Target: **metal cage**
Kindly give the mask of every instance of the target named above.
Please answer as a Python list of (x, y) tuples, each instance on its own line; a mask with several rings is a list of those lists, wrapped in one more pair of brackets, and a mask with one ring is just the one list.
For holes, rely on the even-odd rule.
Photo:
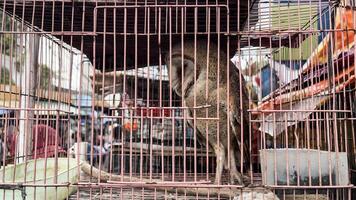
[(208, 0), (204, 1), (178, 0), (123, 0), (2, 0), (0, 4), (0, 164), (0, 199), (242, 199), (282, 199), (354, 199), (356, 177), (355, 142), (356, 125), (355, 42), (356, 11), (354, 1), (340, 0)]

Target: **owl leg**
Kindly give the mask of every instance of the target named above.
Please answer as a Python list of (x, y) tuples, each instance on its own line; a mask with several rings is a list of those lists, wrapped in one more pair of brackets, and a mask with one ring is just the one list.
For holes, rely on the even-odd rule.
[(230, 172), (231, 180), (231, 184), (235, 184), (235, 179), (237, 182), (237, 183), (242, 185), (243, 183), (243, 179), (242, 175), (237, 169), (235, 154), (234, 150), (231, 147), (230, 149)]
[(216, 169), (215, 182), (213, 183), (217, 184), (221, 183), (221, 176), (222, 174), (225, 161), (225, 151), (222, 145), (216, 145), (214, 149), (215, 150), (216, 158)]

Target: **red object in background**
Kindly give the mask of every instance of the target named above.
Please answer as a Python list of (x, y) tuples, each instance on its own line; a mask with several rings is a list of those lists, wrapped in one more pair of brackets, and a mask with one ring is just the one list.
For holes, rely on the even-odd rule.
[(169, 117), (171, 114), (171, 110), (169, 109), (151, 109), (141, 108), (137, 108), (136, 111), (137, 115), (139, 116), (143, 115), (141, 116), (151, 116), (151, 112), (152, 112), (152, 116), (155, 117), (163, 117), (161, 116)]
[[(46, 154), (45, 152), (47, 149), (47, 157), (54, 157), (55, 155), (56, 147), (58, 153), (65, 153), (65, 151), (60, 145), (61, 138), (58, 135), (57, 142), (58, 140), (58, 145), (56, 145), (55, 139), (57, 132), (55, 129), (49, 126), (41, 124), (37, 125), (34, 125), (32, 129), (32, 155), (34, 159), (39, 158), (46, 158)], [(11, 158), (14, 158), (15, 156), (16, 147), (18, 142), (18, 133), (15, 132), (13, 127), (8, 133), (7, 136), (7, 144)], [(47, 148), (46, 145), (46, 133), (48, 133), (47, 138)], [(37, 140), (37, 146), (35, 142), (35, 141)]]
[(125, 123), (123, 127), (124, 127), (124, 130), (129, 131), (127, 132), (131, 131), (132, 128), (132, 131), (137, 131), (138, 130), (138, 126), (137, 122), (134, 122), (130, 123), (132, 122), (129, 122)]
[(261, 141), (261, 137), (260, 134), (262, 133), (256, 130), (255, 129), (252, 136), (252, 140), (251, 145), (252, 143), (251, 152), (252, 150), (251, 154), (253, 155), (252, 159), (252, 163), (258, 163), (259, 159), (259, 152), (260, 146), (259, 148)]
[(256, 84), (260, 87), (261, 87), (261, 80), (259, 76), (256, 76), (255, 79)]
[[(58, 149), (57, 152), (60, 153), (64, 153), (65, 151), (60, 145), (60, 143), (61, 139), (59, 135), (57, 138), (57, 146), (56, 143), (56, 139), (57, 131), (53, 128), (49, 126), (41, 124), (37, 125), (34, 125), (32, 129), (32, 136), (33, 153), (32, 151), (33, 158), (46, 158), (46, 149), (47, 151), (47, 157), (51, 157), (55, 156), (56, 147)], [(47, 135), (47, 148), (46, 145), (46, 133)], [(37, 146), (35, 142), (35, 141), (37, 140)], [(37, 137), (36, 139), (36, 135), (37, 133)]]
[(13, 126), (9, 126), (7, 131), (6, 140), (6, 145), (8, 148), (8, 150), (10, 154), (10, 155), (12, 159), (15, 155), (16, 145), (17, 138), (17, 134), (15, 130), (15, 127)]

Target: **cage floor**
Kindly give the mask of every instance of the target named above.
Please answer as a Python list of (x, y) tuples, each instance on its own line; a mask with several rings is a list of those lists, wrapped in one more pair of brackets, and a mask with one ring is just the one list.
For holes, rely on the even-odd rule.
[[(119, 199), (165, 199), (173, 200), (188, 199), (209, 199), (213, 200), (218, 199), (230, 199), (228, 198), (223, 198), (223, 197), (199, 195), (184, 194), (176, 192), (157, 190), (149, 188), (132, 188), (128, 187), (118, 188), (117, 187), (111, 188), (101, 188), (93, 187), (87, 186), (89, 187), (80, 187), (77, 192), (70, 195), (69, 200), (84, 199), (100, 199), (104, 200)], [(81, 173), (81, 182), (86, 182), (97, 183), (97, 179), (93, 178), (90, 178), (90, 176), (84, 173)], [(177, 182), (183, 181), (183, 176), (179, 175), (176, 179)], [(186, 180), (193, 180), (195, 176), (188, 175)], [(196, 179), (201, 180), (206, 179), (206, 176), (201, 175)], [(158, 179), (162, 177), (156, 174), (153, 177), (153, 179)], [(166, 175), (165, 180), (169, 181), (172, 178)], [(225, 183), (229, 179), (225, 175), (223, 178)], [(213, 180), (213, 174), (210, 175), (211, 180)], [(233, 199), (233, 196), (230, 198)]]
[[(102, 189), (94, 188), (82, 188), (70, 196), (68, 200), (85, 199), (100, 199), (104, 200), (119, 199), (157, 199), (180, 200), (193, 200), (193, 199), (197, 200), (201, 200), (205, 199), (214, 200), (218, 199), (222, 200), (233, 199), (240, 199), (237, 197), (232, 196), (230, 197), (220, 197), (216, 196), (194, 195), (187, 194), (158, 191), (147, 189), (125, 188)], [(279, 199), (290, 200), (325, 200), (330, 199), (324, 194), (295, 194), (293, 195), (289, 194), (287, 195), (277, 195)], [(261, 200), (258, 198), (252, 198), (256, 200)], [(245, 198), (248, 199), (248, 197)]]
[[(188, 199), (207, 199), (207, 196), (201, 196), (189, 195), (160, 191), (151, 190), (147, 189), (123, 188), (119, 189), (118, 188), (108, 189), (98, 189), (82, 188), (75, 193), (70, 196), (69, 200), (84, 199), (100, 199), (104, 200), (119, 199), (165, 199), (173, 200)], [(227, 199), (229, 198), (208, 197), (212, 200), (219, 199)], [(233, 199), (233, 197), (230, 198)]]
[[(157, 190), (150, 188), (134, 188), (127, 186), (119, 187), (93, 187), (87, 186), (85, 187), (80, 187), (77, 192), (70, 195), (69, 200), (84, 199), (99, 199), (103, 200), (122, 199), (157, 199), (180, 200), (184, 199), (189, 200), (197, 199), (200, 200), (207, 199), (214, 200), (219, 199), (223, 200), (228, 199), (240, 199), (234, 196), (228, 197), (213, 195), (208, 196), (204, 195), (190, 194), (189, 192), (185, 193), (179, 192), (165, 191), (161, 189)], [(277, 195), (279, 199), (292, 200), (324, 200), (328, 199), (326, 195), (320, 193), (318, 194), (314, 193), (299, 191), (293, 194), (287, 192), (279, 191)], [(81, 182), (86, 182), (97, 183), (97, 179), (91, 178), (85, 173), (81, 173)], [(256, 184), (261, 182), (261, 177), (259, 173), (254, 179)], [(228, 180), (228, 174), (224, 172), (223, 181), (226, 184)], [(206, 179), (206, 176), (199, 175), (198, 180)], [(194, 177), (188, 176), (188, 180), (193, 180)], [(178, 176), (177, 181), (178, 183), (181, 177), (182, 182), (182, 177)], [(214, 175), (210, 174), (211, 180), (213, 180)], [(157, 174), (154, 178), (160, 178)], [(169, 180), (168, 176), (165, 180)], [(260, 198), (252, 198), (258, 200)]]

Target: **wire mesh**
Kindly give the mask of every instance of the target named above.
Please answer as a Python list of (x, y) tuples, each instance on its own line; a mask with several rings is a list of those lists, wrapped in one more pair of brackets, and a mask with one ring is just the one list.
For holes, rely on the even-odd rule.
[(3, 0), (0, 4), (0, 164), (0, 199), (237, 199), (354, 199), (356, 176), (355, 149), (356, 89), (355, 78), (355, 2), (345, 0), (225, 0), (207, 1), (127, 0)]

